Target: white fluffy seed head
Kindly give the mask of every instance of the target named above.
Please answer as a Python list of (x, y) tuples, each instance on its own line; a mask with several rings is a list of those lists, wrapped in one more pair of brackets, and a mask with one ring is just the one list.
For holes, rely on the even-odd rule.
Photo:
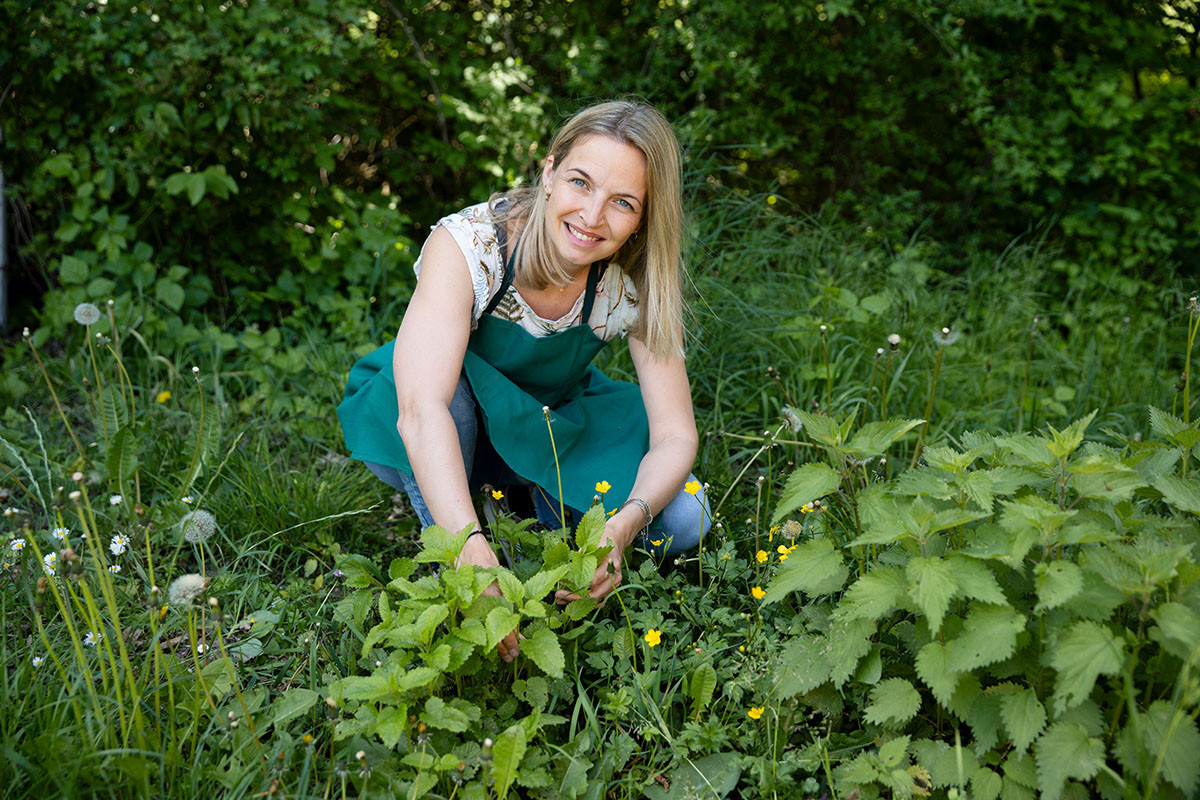
[(216, 530), (216, 521), (212, 514), (203, 510), (197, 510), (184, 516), (181, 523), (185, 540), (192, 543), (200, 543), (208, 540)]
[(178, 577), (170, 584), (167, 594), (168, 603), (172, 605), (189, 605), (204, 593), (208, 580), (202, 575), (191, 573)]
[(86, 326), (92, 325), (99, 321), (101, 315), (99, 309), (93, 304), (89, 302), (85, 302), (77, 305), (74, 311), (74, 318), (77, 323)]

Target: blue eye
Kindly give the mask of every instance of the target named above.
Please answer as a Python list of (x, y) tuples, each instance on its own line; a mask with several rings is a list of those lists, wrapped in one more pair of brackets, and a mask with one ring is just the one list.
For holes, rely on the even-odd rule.
[(632, 204), (628, 201), (622, 198), (618, 198), (618, 202), (623, 204), (628, 210), (634, 210)]
[(570, 182), (582, 187), (586, 187), (586, 182), (581, 178), (575, 177), (570, 179)]

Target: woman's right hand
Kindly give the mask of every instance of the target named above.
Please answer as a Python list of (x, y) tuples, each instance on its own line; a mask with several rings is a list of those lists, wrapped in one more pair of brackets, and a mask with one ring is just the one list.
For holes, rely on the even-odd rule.
[[(488, 567), (499, 566), (499, 561), (486, 536), (477, 532), (468, 537), (455, 564), (456, 568), (461, 565), (468, 564), (478, 567)], [(519, 633), (515, 630), (500, 641), (497, 647), (500, 657), (506, 662), (511, 662), (519, 653)], [(503, 596), (497, 583), (493, 581), (483, 592), (484, 595), (499, 597)]]

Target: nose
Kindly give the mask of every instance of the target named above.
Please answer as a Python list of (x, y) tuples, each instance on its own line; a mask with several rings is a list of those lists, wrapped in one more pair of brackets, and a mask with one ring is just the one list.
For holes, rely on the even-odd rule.
[(580, 210), (580, 220), (585, 227), (592, 228), (599, 225), (603, 222), (603, 218), (605, 206), (604, 199), (597, 193), (593, 193), (585, 202)]

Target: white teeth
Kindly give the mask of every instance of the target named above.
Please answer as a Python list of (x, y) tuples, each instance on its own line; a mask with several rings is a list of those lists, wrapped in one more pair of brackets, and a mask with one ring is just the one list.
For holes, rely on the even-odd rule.
[(585, 234), (578, 229), (568, 223), (567, 225), (572, 234), (583, 241), (599, 241), (600, 237), (592, 236)]

